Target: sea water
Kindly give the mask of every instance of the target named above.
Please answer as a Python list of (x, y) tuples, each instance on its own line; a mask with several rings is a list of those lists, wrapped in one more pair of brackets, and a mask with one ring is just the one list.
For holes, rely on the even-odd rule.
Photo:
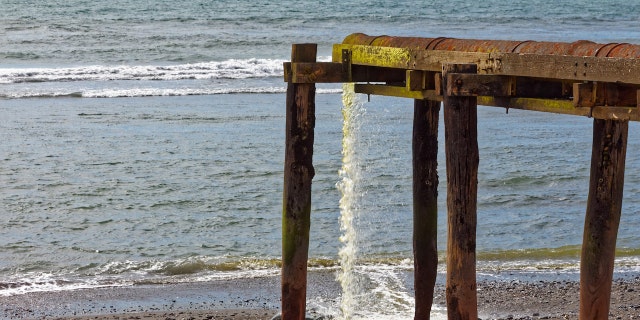
[[(409, 36), (531, 40), (619, 42), (640, 43), (640, 4), (632, 1), (420, 1), (127, 1), (0, 1), (0, 295), (89, 287), (198, 281), (277, 275), (279, 271), (285, 101), (282, 63), (289, 60), (291, 43), (318, 42), (320, 61), (330, 61), (331, 46), (352, 32)], [(592, 120), (587, 118), (479, 107), (478, 275), (484, 279), (544, 279), (567, 275), (576, 279), (589, 177)], [(411, 155), (412, 101), (372, 96), (360, 121), (358, 205), (360, 213), (355, 221), (358, 253), (354, 268), (368, 292), (375, 292), (386, 308), (410, 316), (411, 289), (400, 275), (411, 270)], [(339, 173), (342, 163), (341, 86), (318, 84), (310, 258), (311, 270), (339, 270), (341, 244)], [(619, 234), (615, 276), (636, 275), (640, 272), (640, 200), (635, 196), (640, 190), (638, 125), (631, 123), (622, 218)], [(440, 133), (439, 243), (441, 263), (446, 248), (444, 158)]]

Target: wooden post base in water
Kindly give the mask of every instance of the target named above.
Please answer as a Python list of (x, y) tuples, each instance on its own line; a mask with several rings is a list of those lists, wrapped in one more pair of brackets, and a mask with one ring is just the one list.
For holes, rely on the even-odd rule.
[(446, 295), (448, 314), (448, 319), (453, 320), (463, 319), (468, 320), (477, 319), (476, 264), (477, 185), (477, 177), (479, 158), (477, 135), (477, 97), (467, 96), (452, 96), (448, 87), (457, 85), (447, 82), (447, 73), (477, 73), (477, 65), (459, 64), (443, 65), (443, 104), (444, 112), (447, 183), (448, 240), (447, 251), (447, 260)]
[[(312, 161), (314, 136), (315, 116), (315, 84), (299, 84), (289, 83), (287, 88), (286, 107), (286, 149), (285, 153), (282, 238), (282, 320), (301, 320), (305, 319), (309, 237), (311, 202), (311, 184), (314, 173)], [(292, 46), (292, 62), (316, 62), (317, 44), (301, 44)]]
[(438, 180), (437, 165), (438, 143), (438, 129), (440, 102), (425, 100), (414, 100), (413, 140), (412, 144), (413, 154), (413, 237), (415, 300), (415, 320), (423, 320), (430, 319), (431, 308), (433, 301), (434, 290), (437, 273), (438, 258), (437, 253), (437, 196)]
[(628, 121), (594, 119), (593, 139), (589, 194), (585, 222), (581, 260), (580, 287), (580, 320), (595, 319), (608, 319), (615, 253), (617, 235), (621, 214), (628, 129)]

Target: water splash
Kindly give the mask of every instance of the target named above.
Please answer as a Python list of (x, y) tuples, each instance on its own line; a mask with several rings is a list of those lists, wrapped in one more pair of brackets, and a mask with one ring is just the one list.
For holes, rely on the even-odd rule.
[(361, 117), (366, 113), (363, 104), (357, 100), (353, 84), (344, 84), (342, 98), (343, 102), (342, 115), (343, 113), (342, 167), (339, 173), (341, 180), (336, 184), (342, 195), (339, 204), (341, 213), (340, 226), (342, 233), (340, 240), (344, 246), (339, 250), (340, 268), (338, 279), (342, 288), (341, 311), (342, 319), (348, 320), (353, 318), (357, 301), (361, 291), (355, 268), (358, 250), (358, 243), (355, 220), (359, 214), (359, 200), (362, 196), (361, 190), (357, 189), (360, 184), (361, 172), (359, 168), (361, 160), (357, 152), (360, 131)]
[[(363, 101), (359, 100), (355, 94), (353, 84), (343, 84), (343, 113), (342, 166), (339, 172), (340, 181), (336, 184), (342, 196), (339, 203), (341, 213), (340, 222), (342, 247), (339, 251), (340, 267), (337, 278), (341, 285), (342, 293), (338, 312), (329, 312), (337, 315), (336, 319), (347, 320), (372, 319), (412, 319), (416, 301), (405, 285), (405, 272), (411, 268), (412, 263), (410, 259), (403, 260), (402, 267), (396, 264), (388, 265), (384, 263), (368, 263), (359, 256), (363, 254), (359, 252), (366, 240), (361, 232), (363, 227), (361, 220), (364, 209), (361, 204), (365, 202), (368, 174), (365, 165), (368, 151), (364, 136), (367, 132), (361, 128), (366, 119), (366, 112)], [(434, 304), (432, 311), (432, 319), (446, 319), (446, 310)]]

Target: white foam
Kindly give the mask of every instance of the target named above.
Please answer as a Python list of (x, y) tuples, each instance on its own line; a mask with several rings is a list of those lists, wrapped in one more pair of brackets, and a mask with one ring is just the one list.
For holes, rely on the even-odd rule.
[[(412, 293), (403, 283), (401, 273), (410, 269), (405, 266), (399, 266), (379, 264), (372, 264), (368, 265), (359, 265), (355, 267), (353, 272), (362, 280), (363, 289), (357, 294), (358, 305), (347, 318), (351, 320), (379, 319), (388, 320), (411, 320), (414, 316), (415, 300)], [(331, 298), (321, 297), (310, 297), (307, 302), (308, 309), (312, 311), (339, 319), (344, 318), (344, 309), (340, 301), (344, 298), (344, 293), (337, 302)], [(431, 320), (447, 319), (446, 307), (436, 304), (432, 305)]]
[(0, 68), (0, 83), (45, 82), (133, 80), (168, 80), (201, 79), (237, 79), (279, 77), (283, 75), (283, 60), (273, 59), (228, 59), (230, 60), (176, 65), (98, 65), (56, 68)]
[[(106, 89), (91, 89), (83, 91), (76, 91), (70, 92), (62, 91), (56, 92), (31, 90), (27, 91), (12, 91), (5, 94), (0, 94), (0, 98), (16, 99), (23, 98), (59, 98), (64, 97), (87, 98), (109, 98), (132, 97), (172, 96), (207, 95), (238, 94), (281, 94), (286, 92), (286, 87), (247, 87), (217, 88), (212, 86), (211, 88), (148, 88)], [(342, 89), (319, 89), (315, 92), (319, 94), (340, 94)]]
[[(208, 270), (210, 266), (214, 266), (228, 260), (227, 256), (219, 257), (194, 257), (165, 261), (116, 261), (105, 264), (84, 275), (73, 271), (68, 272), (64, 271), (56, 273), (27, 273), (2, 279), (0, 291), (0, 296), (11, 296), (34, 292), (53, 292), (82, 289), (105, 287), (126, 286), (138, 283), (151, 284), (180, 283), (202, 282), (218, 280), (227, 280), (277, 276), (281, 270), (267, 261), (256, 259), (248, 259), (237, 262), (231, 262), (237, 266), (231, 270)], [(192, 265), (196, 269), (193, 274), (189, 269)], [(171, 270), (179, 270), (172, 274)], [(184, 269), (181, 274), (180, 269)]]
[(6, 282), (12, 284), (0, 290), (0, 296), (11, 296), (37, 292), (54, 292), (93, 288), (123, 286), (132, 284), (132, 282), (126, 281), (110, 281), (105, 278), (95, 278), (85, 279), (81, 281), (69, 279), (63, 276), (57, 275), (50, 273), (32, 273), (23, 275), (21, 278), (12, 279)]
[(128, 97), (162, 96), (176, 96), (199, 95), (237, 94), (244, 93), (263, 93), (267, 94), (274, 93), (282, 93), (286, 92), (286, 88), (278, 87), (252, 87), (248, 88), (164, 88), (142, 88), (120, 89), (89, 90), (82, 93), (82, 97), (89, 98), (105, 98)]

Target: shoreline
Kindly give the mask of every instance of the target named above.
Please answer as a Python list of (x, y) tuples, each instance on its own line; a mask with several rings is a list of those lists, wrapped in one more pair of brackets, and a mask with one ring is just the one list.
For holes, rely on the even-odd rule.
[[(159, 320), (182, 319), (230, 319), (245, 320), (272, 319), (280, 310), (280, 280), (278, 276), (211, 281), (207, 282), (151, 285), (137, 285), (125, 287), (109, 287), (53, 292), (37, 292), (0, 298), (0, 319), (74, 319), (78, 320), (101, 319), (142, 319)], [(524, 281), (517, 279), (505, 280), (478, 280), (479, 317), (483, 319), (577, 319), (579, 307), (579, 284), (576, 280)], [(613, 281), (610, 314), (610, 319), (640, 319), (640, 276), (618, 279)], [(337, 305), (340, 289), (333, 272), (324, 271), (309, 273), (308, 298), (320, 297)], [(445, 306), (445, 286), (438, 282), (435, 292), (434, 304)], [(406, 279), (412, 279), (414, 273), (406, 272)], [(406, 289), (411, 293), (414, 287), (410, 285)], [(308, 306), (310, 312), (314, 307)]]
[[(478, 301), (480, 313), (486, 319), (578, 319), (579, 313), (579, 281), (562, 281), (540, 282), (531, 283), (514, 281), (505, 282), (497, 281), (478, 283)], [(612, 282), (612, 290), (609, 319), (640, 319), (640, 276), (630, 280), (617, 279)]]

